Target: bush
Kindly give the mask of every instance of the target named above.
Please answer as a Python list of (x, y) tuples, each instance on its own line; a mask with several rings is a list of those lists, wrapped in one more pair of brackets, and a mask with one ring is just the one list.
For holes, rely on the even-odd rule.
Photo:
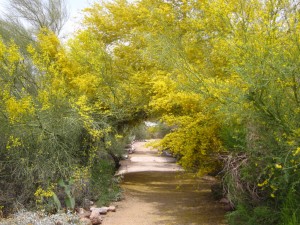
[(2, 156), (2, 161), (0, 162), (1, 170), (1, 176), (4, 176), (3, 182), (0, 182), (0, 190), (6, 190), (6, 194), (2, 192), (0, 200), (0, 204), (9, 208), (13, 207), (12, 203), (16, 201), (21, 204), (34, 206), (34, 194), (39, 186), (46, 188), (52, 183), (56, 182), (60, 179), (69, 179), (73, 172), (72, 167), (76, 164), (77, 160), (76, 152), (79, 152), (80, 146), (80, 138), (82, 126), (77, 114), (69, 108), (67, 104), (63, 107), (58, 107), (41, 112), (38, 116), (34, 118), (28, 124), (17, 123), (11, 124), (7, 122), (7, 126), (2, 126), (0, 130), (1, 142), (0, 156)]
[(169, 126), (164, 123), (160, 122), (157, 122), (157, 124), (153, 126), (147, 127), (147, 129), (148, 137), (152, 139), (159, 139), (163, 138), (169, 133), (172, 131), (172, 127)]
[(233, 212), (227, 215), (227, 217), (229, 224), (236, 225), (257, 225), (278, 224), (279, 217), (278, 213), (275, 213), (272, 207), (264, 206), (260, 206), (253, 208), (246, 205), (243, 205), (239, 204), (236, 210)]
[(96, 201), (98, 206), (103, 206), (109, 204), (109, 202), (119, 200), (120, 196), (120, 191), (119, 182), (118, 178), (114, 177), (115, 172), (114, 167), (114, 165), (110, 162), (106, 160), (100, 159), (95, 159), (92, 165), (91, 169), (90, 186), (91, 186), (92, 200)]
[[(300, 224), (300, 205), (299, 207), (300, 197), (299, 192), (295, 191), (297, 190), (293, 188), (291, 189), (290, 189), (287, 195), (283, 201), (282, 208), (280, 211), (280, 215), (281, 219), (280, 224), (285, 225), (296, 225)], [(298, 189), (299, 191), (299, 187), (298, 185)]]

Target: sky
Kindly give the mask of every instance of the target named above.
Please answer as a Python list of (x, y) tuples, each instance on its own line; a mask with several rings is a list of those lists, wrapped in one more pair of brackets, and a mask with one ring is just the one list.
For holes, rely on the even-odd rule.
[(69, 19), (64, 28), (62, 36), (66, 36), (66, 38), (72, 34), (72, 32), (76, 31), (77, 28), (78, 30), (78, 21), (83, 18), (81, 11), (82, 10), (85, 8), (89, 7), (92, 3), (96, 2), (96, 0), (66, 0), (68, 9), (70, 14)]
[[(69, 11), (69, 19), (64, 28), (61, 35), (64, 39), (69, 37), (78, 27), (78, 21), (83, 18), (82, 13), (80, 13), (82, 9), (89, 7), (92, 3), (96, 2), (96, 0), (66, 0), (67, 7)], [(8, 0), (0, 0), (0, 9), (1, 11), (4, 10), (4, 7), (7, 1)]]

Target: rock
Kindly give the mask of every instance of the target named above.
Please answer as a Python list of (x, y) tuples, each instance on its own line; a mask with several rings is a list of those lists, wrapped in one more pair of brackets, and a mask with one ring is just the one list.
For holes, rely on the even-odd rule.
[(116, 206), (109, 206), (108, 208), (108, 212), (116, 212)]
[(108, 207), (95, 208), (93, 207), (90, 209), (93, 215), (94, 212), (94, 214), (98, 214), (96, 213), (104, 215), (107, 214), (108, 210)]
[(87, 210), (91, 209), (90, 208), (94, 203), (88, 199), (84, 199), (83, 204), (83, 208)]
[(219, 202), (223, 204), (230, 204), (230, 201), (226, 198), (222, 198)]
[(227, 211), (233, 211), (234, 208), (229, 204), (227, 204), (223, 206), (224, 210)]
[(107, 209), (105, 210), (102, 208), (91, 208), (91, 212), (90, 219), (93, 225), (101, 224), (102, 223), (102, 219), (100, 214), (103, 214), (105, 211), (105, 215), (107, 213)]
[(85, 210), (82, 208), (77, 208), (75, 209), (78, 214), (82, 214)]
[(223, 197), (219, 202), (224, 206), (222, 207), (226, 210), (224, 211), (230, 211), (234, 210), (234, 205), (227, 199), (229, 198)]
[(162, 156), (171, 157), (173, 157), (173, 155), (169, 152), (165, 150), (164, 149), (161, 153)]
[(86, 218), (80, 218), (80, 224), (85, 225), (92, 225), (92, 221), (90, 219)]
[(100, 215), (92, 218), (90, 218), (90, 220), (92, 225), (98, 225), (102, 223), (102, 219)]
[(91, 212), (89, 211), (84, 210), (86, 209), (80, 208), (79, 208), (78, 212), (78, 216), (81, 218), (89, 218), (91, 214)]
[(96, 205), (91, 205), (93, 206), (90, 206), (89, 210), (92, 211), (93, 209), (98, 208)]
[[(71, 224), (78, 224), (79, 220), (78, 216), (77, 214), (69, 213), (60, 213), (48, 215), (43, 212), (39, 211), (35, 212), (31, 212), (23, 210), (21, 210), (21, 211), (13, 215), (13, 217), (6, 219), (0, 219), (0, 224), (3, 225), (30, 225), (28, 224), (37, 225), (56, 225), (60, 224), (64, 225)], [(88, 224), (86, 225), (90, 225), (92, 224)]]

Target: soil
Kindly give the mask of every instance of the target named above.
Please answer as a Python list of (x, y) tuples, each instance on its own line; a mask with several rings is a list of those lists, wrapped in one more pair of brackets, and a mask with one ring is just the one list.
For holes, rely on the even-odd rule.
[(177, 160), (172, 157), (161, 156), (157, 150), (147, 146), (150, 142), (157, 141), (155, 139), (149, 140), (142, 142), (136, 142), (133, 144), (134, 154), (129, 154), (129, 158), (120, 162), (121, 166), (118, 171), (116, 175), (123, 175), (128, 173), (148, 171), (158, 171), (162, 172), (171, 171), (184, 171), (181, 167), (175, 163)]
[(105, 225), (196, 225), (220, 225), (225, 224), (224, 219), (225, 210), (219, 202), (214, 201), (210, 192), (210, 186), (213, 181), (205, 181), (202, 179), (195, 179), (193, 175), (182, 172), (182, 168), (175, 163), (175, 158), (160, 156), (157, 151), (146, 147), (147, 142), (137, 142), (134, 144), (135, 152), (129, 158), (121, 163), (122, 165), (118, 173), (125, 177), (122, 184), (124, 200), (116, 203), (117, 209), (116, 213), (110, 213), (105, 216), (102, 224)]

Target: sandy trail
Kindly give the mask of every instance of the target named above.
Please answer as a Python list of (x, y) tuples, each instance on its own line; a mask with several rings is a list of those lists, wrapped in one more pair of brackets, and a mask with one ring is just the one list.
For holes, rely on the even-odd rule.
[[(156, 224), (159, 220), (159, 216), (155, 216), (155, 212), (157, 211), (156, 205), (151, 202), (146, 202), (141, 199), (137, 196), (131, 190), (124, 188), (124, 200), (117, 203), (117, 212), (106, 216), (103, 222), (104, 225), (151, 225)], [(163, 172), (172, 171), (182, 171), (181, 167), (175, 163), (175, 159), (171, 157), (164, 157), (159, 154), (158, 151), (145, 146), (149, 141), (145, 142), (135, 142), (133, 145), (135, 152), (128, 156), (130, 157), (126, 160), (121, 161), (121, 166), (118, 171), (116, 175), (123, 175), (129, 173), (137, 172), (154, 171), (158, 172), (159, 171)]]
[(129, 155), (129, 159), (121, 161), (121, 166), (118, 171), (117, 173), (118, 175), (123, 174), (135, 172), (152, 171), (159, 171), (163, 172), (170, 171), (182, 171), (181, 167), (175, 163), (175, 159), (171, 157), (161, 156), (158, 152), (158, 151), (146, 146), (145, 145), (151, 141), (155, 141), (154, 140), (150, 140), (146, 142), (136, 142), (132, 145), (135, 149), (135, 150), (134, 154)]
[(114, 213), (110, 213), (107, 215), (105, 217), (102, 224), (105, 225), (151, 225), (156, 224), (158, 218), (154, 215), (156, 211), (155, 205), (151, 204), (153, 203), (148, 203), (141, 200), (129, 193), (125, 193), (125, 197), (124, 198), (121, 202), (117, 203), (117, 211)]
[(197, 190), (199, 183), (195, 185), (194, 178), (182, 176), (182, 168), (176, 164), (174, 158), (160, 156), (156, 150), (152, 150), (145, 146), (146, 142), (136, 142), (134, 146), (136, 150), (134, 154), (130, 155), (130, 158), (122, 162), (118, 174), (124, 174), (124, 181), (122, 185), (124, 199), (116, 204), (118, 210), (114, 213), (108, 213), (104, 218), (102, 225), (199, 225), (219, 225), (223, 224), (224, 216), (224, 211), (219, 204), (214, 202), (211, 197), (208, 182), (200, 183), (201, 189)]

